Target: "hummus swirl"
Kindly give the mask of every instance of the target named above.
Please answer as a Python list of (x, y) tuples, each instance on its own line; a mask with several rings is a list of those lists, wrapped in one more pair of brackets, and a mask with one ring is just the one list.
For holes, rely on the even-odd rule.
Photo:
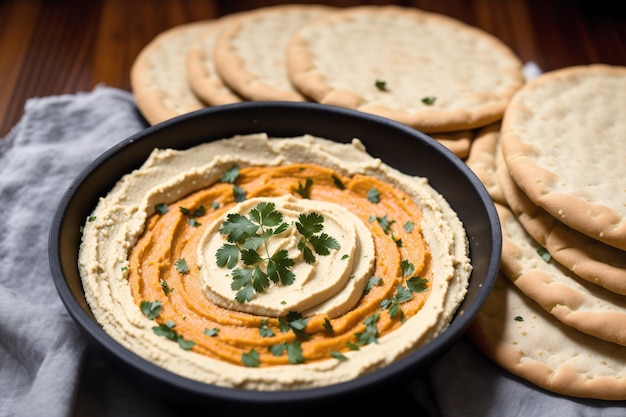
[[(266, 390), (304, 388), (341, 382), (385, 365), (429, 341), (446, 327), (464, 296), (471, 268), (464, 229), (447, 202), (422, 179), (403, 175), (366, 154), (359, 142), (340, 144), (318, 138), (269, 139), (264, 135), (248, 135), (201, 145), (186, 151), (157, 150), (139, 170), (125, 176), (99, 204), (85, 226), (79, 261), (86, 297), (94, 315), (106, 331), (128, 348), (172, 371), (197, 380), (220, 385)], [(267, 242), (268, 254), (284, 249), (294, 264), (288, 267), (295, 277), (290, 284), (273, 283), (245, 301), (238, 301), (232, 268), (221, 265), (216, 254), (228, 239), (221, 229), (229, 215), (247, 216), (260, 203), (271, 203), (287, 226)], [(324, 219), (322, 231), (338, 243), (326, 255), (317, 255), (313, 263), (304, 262), (299, 243), (302, 238), (294, 225), (302, 215), (314, 213)], [(223, 180), (225, 172), (236, 168), (239, 175), (232, 181)], [(341, 161), (346, 154), (352, 157), (349, 163)], [(235, 268), (246, 268), (240, 258)]]
[[(348, 210), (339, 204), (307, 199), (296, 199), (290, 193), (283, 197), (275, 198), (254, 198), (238, 204), (226, 214), (245, 214), (260, 202), (272, 202), (291, 224), (296, 223), (300, 215), (312, 213), (320, 214), (324, 220), (324, 228), (337, 238), (340, 251), (333, 251), (327, 256), (318, 256), (315, 263), (307, 263), (298, 247), (301, 237), (295, 227), (291, 227), (271, 240), (269, 252), (273, 253), (278, 249), (285, 249), (295, 263), (293, 270), (296, 277), (295, 282), (289, 285), (273, 286), (271, 290), (260, 293), (248, 303), (235, 302), (236, 291), (231, 288), (230, 270), (218, 265), (216, 254), (224, 243), (224, 239), (219, 231), (223, 219), (216, 221), (205, 231), (198, 245), (198, 255), (200, 271), (206, 287), (205, 292), (209, 300), (227, 309), (248, 312), (258, 315), (274, 317), (284, 316), (293, 311), (301, 312), (304, 317), (322, 313), (334, 318), (348, 311), (361, 297), (374, 268), (375, 252), (373, 240), (369, 231), (362, 221)], [(239, 266), (244, 266), (240, 260)]]

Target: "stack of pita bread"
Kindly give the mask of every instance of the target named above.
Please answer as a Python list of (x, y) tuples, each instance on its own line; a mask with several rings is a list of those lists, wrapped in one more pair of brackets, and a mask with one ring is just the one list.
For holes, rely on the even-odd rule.
[(214, 19), (173, 27), (158, 36), (138, 54), (131, 72), (131, 84), (139, 109), (152, 125), (175, 116), (205, 107), (247, 101), (285, 100), (290, 101), (309, 101), (349, 108), (387, 117), (428, 133), (462, 158), (466, 158), (477, 129), (500, 120), (511, 97), (524, 83), (523, 66), (518, 57), (502, 42), (488, 33), (449, 17), (412, 8), (393, 6), (362, 6), (339, 8), (318, 5), (291, 4), (249, 10)]
[(613, 400), (626, 400), (626, 68), (596, 64), (566, 68), (546, 73), (528, 82), (511, 100), (500, 126), (494, 126), (479, 134), (467, 162), (487, 187), (499, 213), (503, 235), (501, 274), (493, 291), (469, 331), (470, 338), (488, 357), (507, 370), (545, 389), (569, 396)]
[(139, 109), (151, 124), (209, 106), (265, 100), (311, 101), (350, 108), (387, 117), (428, 133), (465, 161), (487, 188), (500, 215), (503, 237), (501, 273), (491, 294), (468, 332), (470, 339), (489, 358), (512, 373), (550, 391), (570, 396), (626, 401), (626, 67), (599, 65), (579, 66), (545, 73), (525, 83), (522, 63), (502, 42), (485, 32), (448, 17), (415, 9), (392, 6), (365, 6), (341, 8), (307, 5), (285, 5), (258, 9), (175, 27), (158, 36), (140, 52), (131, 71), (131, 83)]

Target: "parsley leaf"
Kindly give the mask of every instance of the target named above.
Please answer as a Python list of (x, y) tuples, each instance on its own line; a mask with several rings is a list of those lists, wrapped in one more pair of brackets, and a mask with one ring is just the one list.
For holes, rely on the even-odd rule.
[(190, 350), (194, 345), (195, 347), (195, 342), (192, 340), (187, 340), (179, 336), (177, 338), (178, 345), (184, 350)]
[(375, 87), (380, 91), (387, 91), (386, 81), (380, 80), (381, 79), (376, 79), (375, 83)]
[(404, 225), (404, 229), (407, 233), (411, 233), (414, 229), (415, 226), (413, 222), (411, 221), (407, 221)]
[(375, 216), (370, 217), (370, 221), (376, 220), (379, 224), (383, 230), (385, 234), (387, 234), (391, 233), (391, 229), (390, 228), (393, 223), (395, 223), (395, 220), (390, 220), (388, 219), (388, 215), (384, 215), (383, 217)]
[(323, 327), (326, 332), (330, 334), (334, 333), (334, 329), (330, 320), (327, 316), (324, 320)]
[(214, 337), (218, 335), (219, 331), (219, 328), (214, 328), (208, 329), (209, 328), (205, 329), (203, 333), (208, 336), (210, 337)]
[(221, 178), (221, 182), (228, 183), (234, 183), (238, 177), (239, 175), (239, 170), (237, 166), (235, 165), (228, 170), (224, 172)]
[(407, 260), (402, 260), (401, 263), (401, 268), (403, 277), (406, 277), (414, 273), (415, 268), (413, 264)]
[(244, 366), (249, 367), (258, 367), (260, 364), (260, 360), (258, 352), (253, 348), (247, 353), (242, 353), (242, 355), (241, 360)]
[(285, 318), (279, 318), (280, 331), (284, 333), (289, 331), (293, 331), (297, 338), (303, 340), (308, 340), (310, 337), (305, 331), (308, 321), (308, 319), (302, 317), (300, 313), (294, 311), (290, 311)]
[(436, 100), (436, 97), (432, 96), (426, 96), (421, 99), (421, 100), (424, 104), (429, 106), (434, 104)]
[(162, 279), (160, 279), (160, 285), (165, 295), (169, 295), (170, 293), (174, 291), (174, 289), (169, 287), (166, 281)]
[(236, 202), (242, 202), (246, 200), (246, 194), (244, 189), (236, 185), (233, 185), (233, 195)]
[(380, 202), (380, 191), (376, 188), (371, 188), (367, 193), (367, 198), (371, 203), (375, 203), (375, 204)]
[(168, 212), (169, 210), (169, 209), (168, 205), (164, 203), (159, 203), (161, 204), (156, 204), (154, 207), (156, 212), (160, 214), (164, 214)]
[(185, 259), (181, 258), (174, 263), (174, 265), (177, 271), (183, 275), (186, 275), (190, 270), (190, 269)]
[(298, 182), (298, 186), (296, 190), (296, 191), (302, 198), (306, 199), (310, 199), (310, 191), (313, 184), (313, 180), (310, 178), (306, 178), (305, 183), (303, 186), (301, 182)]
[(298, 242), (298, 248), (303, 254), (304, 259), (306, 263), (310, 264), (314, 263), (316, 259), (313, 250), (319, 255), (324, 256), (330, 254), (330, 249), (339, 249), (340, 245), (336, 240), (325, 233), (315, 235), (323, 229), (323, 216), (314, 212), (307, 215), (303, 213), (299, 215), (296, 227), (303, 238)]
[(339, 177), (332, 175), (332, 179), (335, 186), (341, 190), (345, 190), (345, 186)]
[(239, 257), (239, 250), (236, 245), (232, 244), (225, 244), (216, 251), (217, 264), (220, 268), (226, 266), (230, 269), (234, 268), (237, 264)]
[(429, 281), (426, 279), (421, 278), (417, 276), (415, 276), (407, 280), (407, 287), (413, 292), (414, 292), (420, 293), (425, 291), (429, 288), (428, 287), (427, 285)]
[(364, 331), (355, 333), (357, 340), (356, 345), (358, 349), (358, 347), (373, 343), (377, 343), (378, 333), (377, 323), (379, 318), (379, 314), (377, 313), (367, 317), (363, 322), (366, 327)]
[(549, 263), (551, 260), (551, 255), (545, 248), (541, 248), (537, 250), (538, 255), (541, 257), (543, 261)]
[(378, 286), (382, 284), (382, 279), (375, 276), (371, 276), (368, 281), (364, 290), (364, 294), (368, 294), (373, 286)]
[(180, 206), (179, 209), (180, 212), (188, 217), (188, 222), (190, 226), (196, 227), (202, 224), (195, 219), (198, 217), (204, 216), (206, 213), (206, 209), (204, 205), (200, 205), (197, 209), (193, 210), (193, 211), (187, 208)]
[(142, 312), (148, 319), (152, 320), (158, 316), (162, 310), (163, 304), (159, 301), (152, 301), (154, 302), (146, 301), (141, 301), (140, 306)]
[(267, 318), (263, 319), (261, 324), (259, 328), (259, 332), (261, 337), (271, 337), (275, 335), (273, 331), (269, 327), (267, 324)]
[(334, 351), (334, 350), (330, 352), (331, 356), (332, 357), (340, 361), (345, 361), (349, 359), (339, 351)]

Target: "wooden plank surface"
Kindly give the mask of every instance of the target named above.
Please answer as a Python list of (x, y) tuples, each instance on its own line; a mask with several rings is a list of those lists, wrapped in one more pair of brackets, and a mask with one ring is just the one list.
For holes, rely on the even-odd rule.
[[(162, 31), (182, 23), (218, 17), (242, 10), (283, 3), (279, 1), (246, 0), (0, 0), (0, 137), (4, 137), (21, 116), (27, 99), (33, 97), (89, 91), (98, 83), (130, 91), (129, 73), (131, 65), (141, 49)], [(602, 0), (426, 0), (400, 1), (360, 1), (337, 0), (315, 2), (343, 7), (365, 4), (397, 4), (445, 14), (492, 33), (513, 49), (523, 61), (535, 61), (543, 71), (574, 65), (600, 63), (626, 66), (626, 2)]]

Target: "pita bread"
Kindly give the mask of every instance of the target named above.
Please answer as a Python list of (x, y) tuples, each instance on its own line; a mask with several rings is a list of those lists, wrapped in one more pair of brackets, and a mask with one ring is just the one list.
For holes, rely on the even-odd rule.
[(626, 400), (626, 347), (595, 338), (563, 324), (518, 290), (509, 280), (501, 276), (497, 279), (492, 291), (467, 332), (469, 339), (491, 360), (509, 372), (551, 392), (574, 397), (608, 400)]
[(304, 101), (306, 100), (292, 85), (287, 73), (285, 58), (285, 49), (293, 33), (306, 23), (333, 10), (329, 7), (318, 5), (300, 5), (291, 4), (261, 8), (239, 13), (235, 19), (231, 19), (215, 40), (214, 51), (215, 68), (220, 77), (231, 89), (247, 99), (255, 101), (270, 100)]
[(579, 277), (619, 294), (626, 295), (626, 252), (600, 242), (572, 229), (560, 222), (540, 207), (536, 206), (514, 182), (510, 176), (504, 163), (498, 167), (496, 175), (509, 207), (525, 230), (537, 243), (545, 248), (555, 260), (573, 272)]
[(507, 109), (502, 123), (501, 146), (509, 171), (515, 182), (534, 203), (571, 228), (619, 249), (626, 250), (626, 68), (597, 64), (586, 66), (575, 66), (546, 73), (529, 81), (513, 98)]
[(337, 11), (304, 26), (294, 34), (287, 48), (287, 69), (293, 84), (302, 94), (320, 103), (350, 108), (387, 117), (427, 133), (459, 131), (484, 126), (500, 119), (511, 97), (524, 83), (523, 64), (504, 43), (486, 32), (450, 17), (413, 8), (394, 6), (354, 6)]
[(626, 346), (626, 297), (606, 290), (578, 277), (553, 259), (545, 260), (540, 253), (544, 249), (529, 236), (509, 209), (500, 205), (496, 205), (501, 222), (503, 241), (501, 271), (528, 297), (536, 302), (561, 322), (597, 338)]
[(161, 33), (142, 49), (133, 63), (130, 76), (131, 86), (139, 110), (150, 124), (155, 124), (186, 113), (207, 107), (192, 91), (185, 76), (185, 66), (187, 50), (192, 41), (204, 31), (215, 25), (215, 21), (206, 20), (177, 26)]
[(480, 129), (479, 129), (472, 143), (466, 162), (468, 166), (477, 176), (484, 185), (493, 201), (502, 204), (507, 204), (496, 177), (497, 162), (496, 155), (496, 150), (498, 146), (500, 131), (500, 121)]

